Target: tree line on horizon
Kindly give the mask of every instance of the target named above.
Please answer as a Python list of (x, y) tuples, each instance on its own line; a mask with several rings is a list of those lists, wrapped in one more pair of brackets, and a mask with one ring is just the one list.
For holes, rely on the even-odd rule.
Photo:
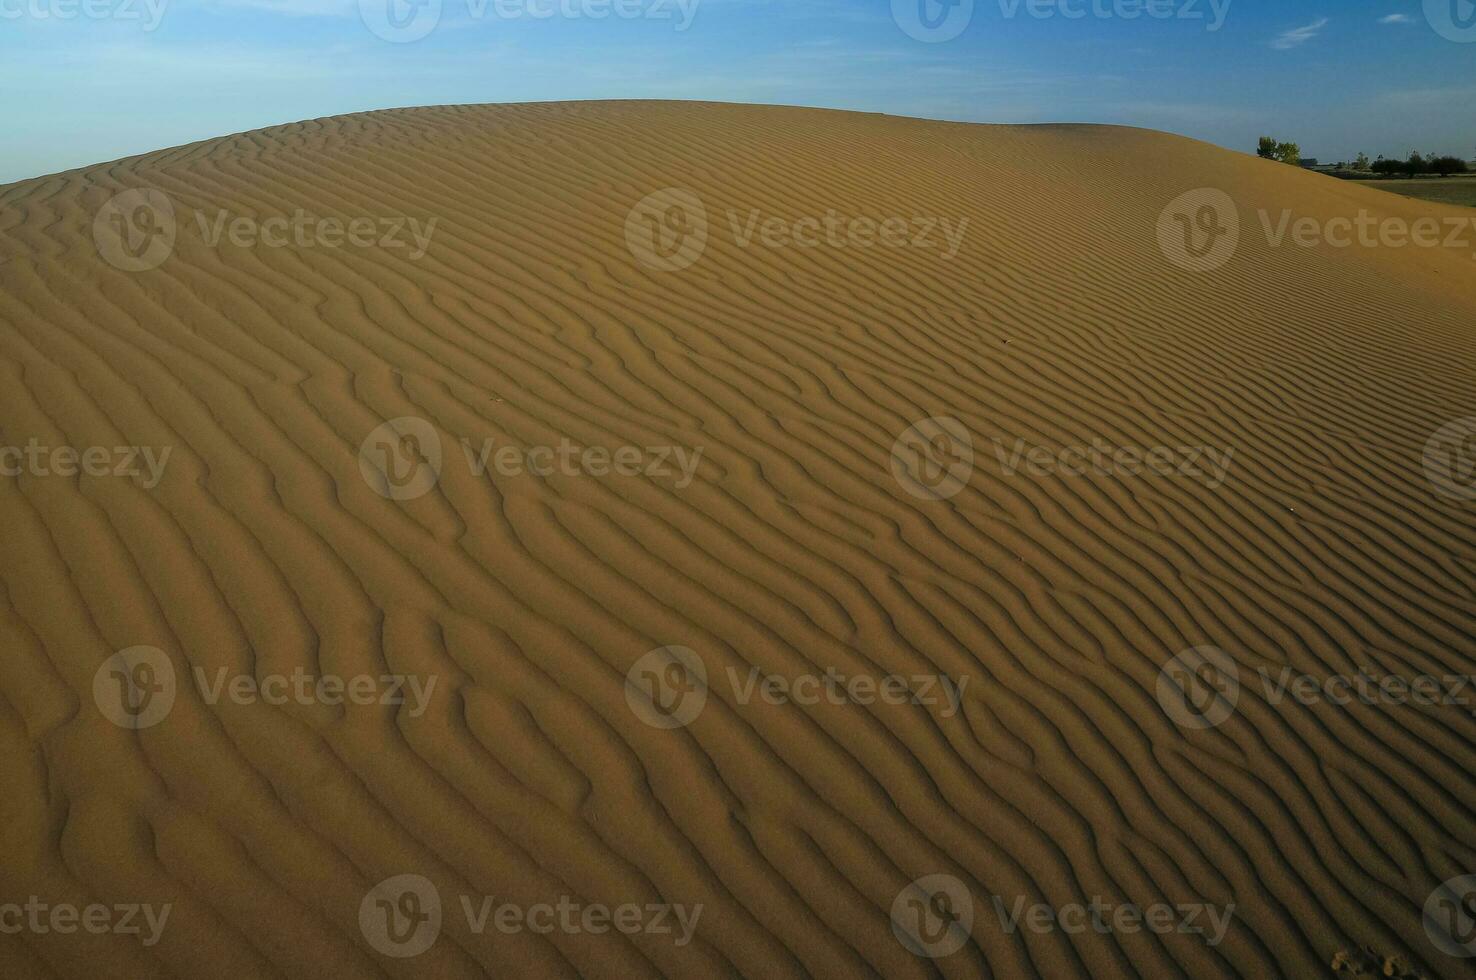
[[(1387, 159), (1381, 155), (1371, 163), (1366, 153), (1360, 153), (1352, 164), (1339, 163), (1335, 169), (1370, 173), (1386, 176), (1406, 176), (1411, 178), (1431, 172), (1442, 177), (1470, 172), (1469, 163), (1460, 157), (1424, 154), (1414, 151), (1406, 160)], [(1299, 144), (1292, 142), (1281, 142), (1270, 136), (1262, 136), (1256, 153), (1259, 157), (1299, 166), (1301, 158)]]

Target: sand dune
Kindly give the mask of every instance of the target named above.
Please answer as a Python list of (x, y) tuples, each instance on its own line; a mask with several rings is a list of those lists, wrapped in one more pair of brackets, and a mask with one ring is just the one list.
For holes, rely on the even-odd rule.
[[(9, 976), (1312, 976), (1352, 967), (1463, 977), (1472, 961), (1442, 950), (1428, 914), (1441, 883), (1476, 872), (1476, 724), (1471, 705), (1278, 697), (1263, 676), (1457, 678), (1476, 674), (1476, 493), (1454, 447), (1476, 438), (1476, 246), (1444, 243), (1473, 212), (1385, 194), (1157, 132), (1091, 126), (985, 127), (813, 110), (682, 103), (583, 103), (393, 110), (285, 125), (0, 188), (0, 448), (0, 551), (1, 903), (105, 907), (116, 928), (67, 931), (46, 916), (0, 935), (0, 975)], [(1165, 928), (1072, 929), (1065, 910), (1091, 904), (1165, 910)], [(1441, 245), (1392, 244), (1387, 229), (1434, 219)], [(1342, 248), (1325, 233), (1363, 214), (1377, 238)], [(1053, 927), (1003, 921), (1036, 904), (1055, 912)]]

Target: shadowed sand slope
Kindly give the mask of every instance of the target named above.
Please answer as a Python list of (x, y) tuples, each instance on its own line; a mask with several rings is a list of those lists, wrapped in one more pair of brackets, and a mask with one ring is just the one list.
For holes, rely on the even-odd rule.
[[(146, 906), (159, 928), (62, 931), (42, 912), (0, 935), (0, 975), (89, 976), (1315, 976), (1335, 961), (1462, 977), (1470, 962), (1442, 949), (1441, 883), (1476, 872), (1476, 720), (1457, 698), (1331, 697), (1337, 678), (1458, 680), (1476, 671), (1476, 421), (1476, 246), (1330, 242), (1295, 223), (1454, 221), (1470, 212), (1398, 198), (1159, 133), (1089, 126), (983, 127), (800, 109), (669, 103), (583, 103), (384, 111), (280, 126), (0, 188), (0, 582), (0, 904)], [(1163, 909), (1168, 928), (1132, 928), (1129, 908)], [(1107, 926), (1080, 928), (1071, 910), (1095, 902)]]

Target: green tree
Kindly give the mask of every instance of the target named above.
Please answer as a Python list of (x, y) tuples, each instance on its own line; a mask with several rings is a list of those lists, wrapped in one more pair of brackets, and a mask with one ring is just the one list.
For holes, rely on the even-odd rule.
[(1357, 157), (1353, 165), (1354, 171), (1368, 171), (1372, 168), (1367, 154), (1360, 152)]
[(1278, 142), (1274, 137), (1264, 136), (1259, 139), (1257, 154), (1261, 158), (1274, 160), (1295, 165), (1300, 163), (1300, 150), (1298, 144), (1289, 142)]
[(1467, 173), (1469, 169), (1467, 162), (1458, 157), (1452, 156), (1445, 156), (1432, 159), (1426, 162), (1430, 170), (1443, 178), (1454, 174)]

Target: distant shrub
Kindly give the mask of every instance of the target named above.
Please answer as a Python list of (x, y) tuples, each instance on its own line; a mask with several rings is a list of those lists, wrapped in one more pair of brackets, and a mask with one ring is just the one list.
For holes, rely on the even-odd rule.
[(1426, 161), (1430, 171), (1444, 177), (1454, 174), (1461, 174), (1469, 172), (1469, 168), (1467, 162), (1459, 157), (1445, 156)]

